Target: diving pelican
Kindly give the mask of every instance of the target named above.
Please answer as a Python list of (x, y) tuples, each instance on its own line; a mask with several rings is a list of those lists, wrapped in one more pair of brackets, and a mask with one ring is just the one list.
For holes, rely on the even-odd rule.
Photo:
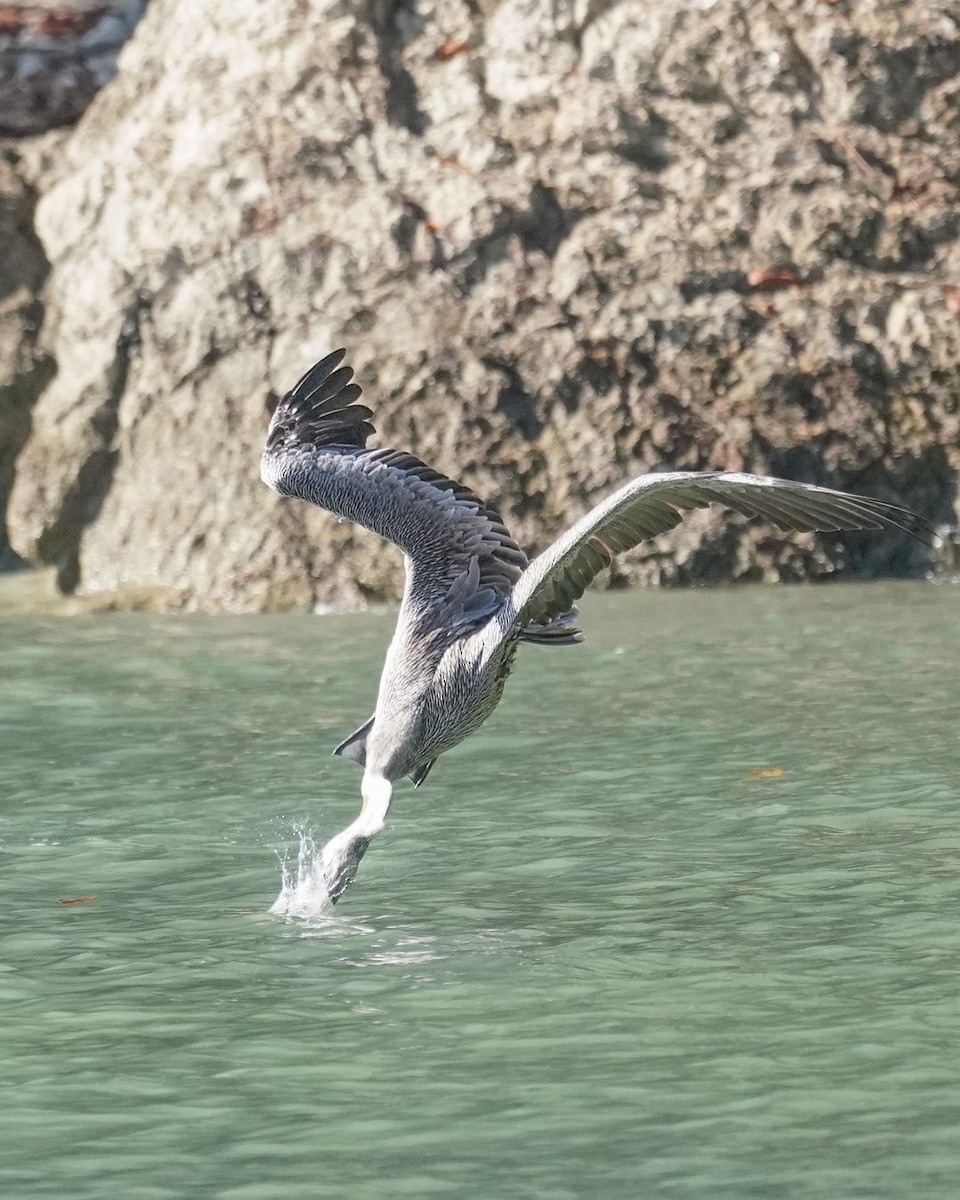
[(395, 782), (406, 775), (416, 787), (423, 783), (439, 755), (460, 743), (489, 717), (500, 700), (519, 642), (566, 646), (582, 640), (575, 604), (591, 581), (619, 554), (678, 525), (686, 511), (718, 503), (752, 518), (765, 518), (783, 530), (811, 531), (898, 528), (914, 534), (923, 522), (904, 507), (807, 484), (741, 473), (667, 472), (638, 476), (594, 508), (531, 562), (510, 534), (498, 512), (467, 489), (402, 450), (366, 447), (373, 430), (371, 410), (358, 402), (361, 392), (339, 349), (314, 365), (280, 401), (271, 419), (261, 465), (262, 480), (281, 496), (302, 498), (373, 531), (397, 545), (404, 552), (406, 580), (395, 633), (386, 654), (374, 714), (334, 750), (363, 768), (360, 816), (324, 846), (321, 864), (325, 889), (334, 904), (352, 882), (371, 839), (383, 829)]

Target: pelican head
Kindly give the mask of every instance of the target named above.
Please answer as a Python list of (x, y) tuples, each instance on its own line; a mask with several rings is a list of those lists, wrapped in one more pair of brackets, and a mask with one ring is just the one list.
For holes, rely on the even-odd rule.
[(334, 905), (354, 880), (361, 860), (374, 836), (383, 829), (392, 798), (392, 784), (383, 776), (365, 772), (361, 786), (362, 802), (360, 814), (354, 822), (334, 837), (324, 846), (321, 857), (322, 878), (331, 901)]

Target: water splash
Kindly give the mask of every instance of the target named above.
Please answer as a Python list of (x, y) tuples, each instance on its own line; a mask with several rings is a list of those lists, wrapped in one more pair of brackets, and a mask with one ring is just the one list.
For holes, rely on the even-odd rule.
[(335, 910), (327, 887), (323, 869), (323, 845), (317, 843), (311, 830), (304, 825), (294, 825), (294, 831), (300, 839), (295, 865), (285, 851), (278, 851), (281, 871), (281, 886), (279, 894), (270, 909), (271, 914), (306, 921), (330, 919)]

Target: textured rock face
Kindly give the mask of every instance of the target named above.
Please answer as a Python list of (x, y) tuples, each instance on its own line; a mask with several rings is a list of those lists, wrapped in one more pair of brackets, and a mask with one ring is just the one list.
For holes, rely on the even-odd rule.
[[(266, 492), (256, 477), (270, 394), (283, 392), (317, 356), (344, 343), (377, 415), (381, 441), (411, 449), (499, 504), (520, 541), (535, 549), (628, 476), (656, 467), (744, 469), (785, 475), (905, 501), (936, 521), (953, 522), (960, 427), (960, 214), (960, 41), (954, 20), (925, 3), (655, 3), (518, 0), (500, 3), (154, 0), (121, 58), (121, 69), (40, 176), (39, 234), (51, 263), (43, 341), (58, 370), (35, 404), (32, 436), (19, 457), (7, 521), (15, 548), (30, 559), (55, 563), (64, 589), (155, 588), (171, 604), (242, 609), (396, 595), (401, 562), (374, 537)], [(616, 579), (679, 582), (923, 571), (923, 550), (898, 537), (788, 539), (710, 512), (620, 561)]]
[(35, 134), (74, 122), (84, 111), (94, 94), (114, 75), (118, 50), (138, 22), (147, 0), (114, 0), (110, 3), (99, 0), (8, 0), (0, 5), (0, 136), (17, 137)]
[(43, 311), (37, 297), (48, 270), (48, 264), (33, 229), (34, 194), (19, 174), (17, 157), (12, 150), (0, 155), (0, 331), (0, 571), (19, 564), (19, 560), (9, 547), (2, 518), (13, 479), (16, 459), (29, 434), (31, 405), (52, 373), (52, 364), (36, 346)]

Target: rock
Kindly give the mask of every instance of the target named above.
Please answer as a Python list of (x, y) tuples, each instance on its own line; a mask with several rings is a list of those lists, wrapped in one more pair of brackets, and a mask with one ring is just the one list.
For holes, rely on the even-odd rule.
[[(319, 355), (345, 343), (374, 409), (383, 441), (411, 449), (498, 504), (520, 540), (535, 549), (629, 476), (662, 467), (759, 470), (910, 503), (934, 522), (955, 523), (960, 325), (944, 290), (960, 281), (959, 46), (955, 21), (918, 0), (876, 0), (855, 6), (800, 0), (792, 6), (532, 0), (499, 3), (301, 0), (154, 0), (122, 57), (122, 69), (39, 175), (38, 233), (51, 263), (43, 341), (58, 370), (35, 407), (34, 431), (20, 457), (8, 517), (13, 545), (29, 560), (56, 565), (61, 587), (94, 593), (137, 588), (189, 607), (239, 610), (396, 596), (401, 562), (373, 536), (265, 491), (256, 474), (269, 405)], [(612, 582), (678, 583), (923, 573), (929, 558), (905, 536), (785, 537), (719, 513), (702, 513), (618, 563)]]
[(32, 3), (0, 3), (0, 137), (23, 137), (73, 123), (86, 108), (94, 95), (115, 73), (118, 53), (141, 16), (148, 0), (117, 0), (113, 4), (89, 0), (36, 0)]
[(0, 154), (0, 261), (0, 571), (23, 565), (22, 560), (10, 549), (3, 520), (8, 495), (13, 481), (16, 458), (29, 436), (31, 407), (53, 372), (53, 362), (38, 348), (37, 340), (42, 318), (42, 306), (37, 296), (50, 267), (33, 229), (34, 192), (20, 175), (18, 157), (12, 149)]

